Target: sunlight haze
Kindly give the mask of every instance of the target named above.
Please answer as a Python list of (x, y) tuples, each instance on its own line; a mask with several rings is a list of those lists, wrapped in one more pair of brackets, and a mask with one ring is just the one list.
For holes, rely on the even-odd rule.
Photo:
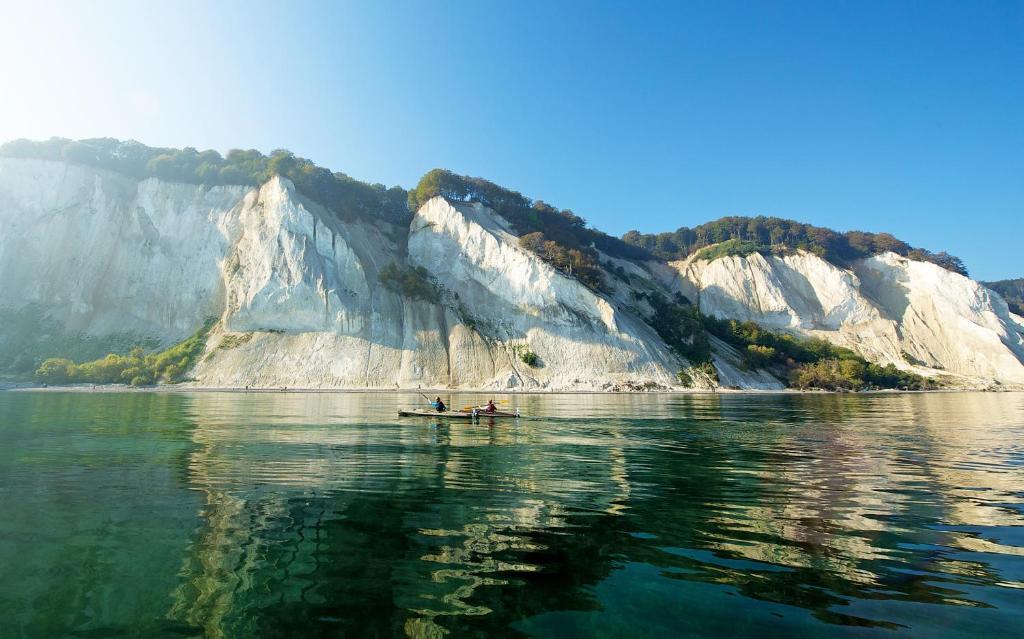
[(5, 99), (0, 100), (0, 139), (111, 136), (163, 147), (286, 149), (359, 179), (410, 188), (429, 168), (442, 167), (488, 179), (576, 212), (608, 233), (668, 231), (729, 215), (775, 215), (834, 228), (890, 232), (912, 244), (959, 255), (978, 279), (1017, 277), (1024, 269), (1015, 251), (1024, 212), (1024, 86), (1024, 6), (1020, 3), (858, 3), (821, 9), (817, 3), (714, 3), (649, 5), (642, 14), (613, 3), (445, 3), (445, 12), (414, 2), (360, 3), (37, 3), (7, 2), (0, 30)]

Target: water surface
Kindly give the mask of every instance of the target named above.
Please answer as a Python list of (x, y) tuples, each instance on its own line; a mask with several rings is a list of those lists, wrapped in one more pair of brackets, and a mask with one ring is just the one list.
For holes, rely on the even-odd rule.
[[(1024, 604), (1024, 394), (527, 396), (512, 399), (531, 419), (480, 425), (395, 419), (396, 408), (416, 405), (417, 395), (316, 394), (0, 392), (0, 636), (7, 637), (576, 637), (669, 636), (944, 637), (1020, 636)], [(454, 406), (481, 398), (456, 394)]]

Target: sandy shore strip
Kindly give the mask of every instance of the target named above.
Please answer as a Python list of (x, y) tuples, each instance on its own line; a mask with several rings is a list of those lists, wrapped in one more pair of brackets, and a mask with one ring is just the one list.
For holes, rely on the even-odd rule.
[(258, 388), (214, 387), (185, 384), (161, 384), (153, 386), (135, 387), (125, 384), (84, 384), (45, 386), (30, 383), (0, 384), (0, 391), (23, 392), (65, 392), (88, 393), (134, 392), (263, 394), (270, 393), (326, 394), (399, 394), (403, 395), (464, 393), (470, 394), (519, 395), (646, 395), (652, 394), (667, 395), (759, 395), (844, 394), (864, 395), (891, 394), (975, 392), (1024, 392), (1024, 389), (1003, 389), (996, 391), (981, 389), (956, 389), (910, 390), (885, 389), (865, 391), (838, 391), (779, 389), (771, 390), (749, 389), (714, 389), (598, 390), (526, 390), (483, 388), (315, 388)]

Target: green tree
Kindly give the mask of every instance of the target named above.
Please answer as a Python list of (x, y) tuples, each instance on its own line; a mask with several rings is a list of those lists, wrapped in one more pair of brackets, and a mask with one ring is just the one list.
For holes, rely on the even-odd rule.
[(773, 347), (756, 344), (749, 344), (743, 354), (743, 360), (746, 365), (751, 368), (763, 368), (777, 359), (778, 353)]
[(399, 187), (385, 189), (361, 182), (341, 173), (334, 173), (286, 150), (278, 149), (266, 156), (255, 150), (232, 150), (224, 157), (214, 150), (199, 151), (191, 147), (180, 149), (147, 147), (136, 142), (122, 142), (108, 137), (75, 141), (59, 138), (43, 142), (17, 140), (0, 146), (0, 156), (60, 160), (116, 171), (137, 178), (154, 177), (169, 181), (211, 185), (225, 184), (258, 185), (277, 174), (290, 179), (300, 193), (317, 202), (341, 218), (378, 217), (399, 224), (408, 224), (409, 216), (405, 191)]
[[(623, 242), (651, 252), (657, 257), (668, 260), (683, 259), (707, 246), (731, 241), (736, 246), (748, 246), (759, 252), (784, 253), (800, 249), (811, 252), (839, 265), (846, 265), (853, 260), (889, 251), (914, 259), (931, 262), (951, 271), (967, 275), (967, 270), (959, 259), (944, 252), (937, 253), (915, 248), (887, 233), (867, 233), (860, 231), (841, 233), (832, 230), (774, 217), (743, 217), (729, 216), (692, 228), (682, 227), (673, 232), (645, 235), (630, 231), (622, 237)], [(725, 249), (709, 254), (715, 257), (739, 254)]]
[(62, 358), (51, 358), (42, 362), (36, 372), (36, 376), (40, 381), (58, 384), (63, 383), (67, 383), (73, 380), (75, 367), (74, 363), (70, 360)]

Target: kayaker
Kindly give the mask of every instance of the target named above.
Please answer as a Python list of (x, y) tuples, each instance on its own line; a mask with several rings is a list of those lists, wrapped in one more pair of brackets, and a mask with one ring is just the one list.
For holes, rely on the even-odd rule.
[(492, 414), (496, 412), (497, 408), (494, 403), (492, 398), (488, 402), (484, 409), (484, 412)]
[(434, 399), (435, 400), (433, 404), (434, 407), (437, 412), (444, 412), (448, 409), (439, 396)]

